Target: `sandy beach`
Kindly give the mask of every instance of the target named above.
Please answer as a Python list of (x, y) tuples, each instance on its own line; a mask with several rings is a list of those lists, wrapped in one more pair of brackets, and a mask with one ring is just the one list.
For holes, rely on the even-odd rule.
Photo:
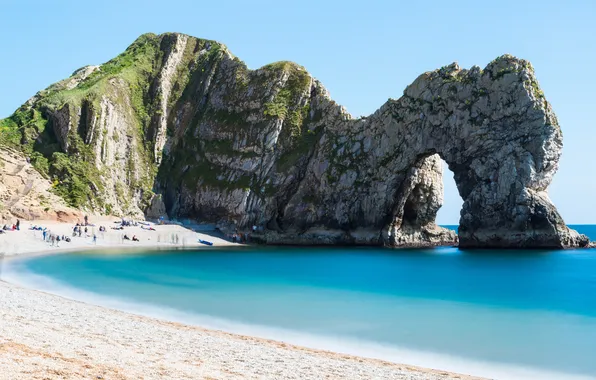
[[(0, 379), (280, 379), (477, 379), (479, 378), (295, 346), (281, 342), (195, 327), (141, 316), (92, 305), (29, 289), (2, 281), (0, 285), (0, 312), (2, 320), (0, 327)], [(205, 234), (200, 234), (175, 225), (156, 226), (156, 231), (143, 230), (139, 227), (126, 227), (125, 233), (139, 237), (140, 242), (122, 241), (121, 232), (110, 229), (93, 244), (92, 237), (73, 238), (71, 243), (62, 242), (59, 248), (42, 241), (40, 231), (29, 231), (29, 225), (42, 225), (57, 234), (72, 235), (72, 224), (53, 222), (21, 223), (21, 231), (11, 231), (0, 235), (0, 252), (12, 256), (102, 248), (163, 247), (178, 247), (205, 246), (198, 243), (198, 238), (211, 241), (217, 246), (234, 244)], [(113, 226), (102, 220), (108, 228)]]
[[(151, 222), (150, 226), (156, 231), (147, 230), (148, 226), (129, 226), (122, 230), (114, 230), (119, 224), (113, 223), (119, 219), (113, 218), (103, 218), (98, 220), (93, 219), (94, 226), (87, 227), (87, 235), (83, 232), (80, 236), (72, 236), (75, 223), (66, 223), (54, 221), (21, 222), (20, 231), (7, 231), (0, 235), (0, 253), (9, 256), (24, 254), (62, 252), (76, 250), (119, 248), (180, 248), (207, 247), (200, 243), (199, 239), (212, 242), (214, 246), (228, 246), (239, 245), (205, 233), (198, 233), (178, 225), (156, 225)], [(43, 241), (42, 231), (29, 229), (33, 226), (39, 226), (47, 229), (48, 233), (69, 237), (71, 242), (61, 241), (57, 246)], [(123, 240), (125, 234), (131, 239), (135, 235), (140, 241)], [(99, 226), (106, 226), (106, 232), (99, 232)], [(93, 242), (93, 235), (98, 238)]]

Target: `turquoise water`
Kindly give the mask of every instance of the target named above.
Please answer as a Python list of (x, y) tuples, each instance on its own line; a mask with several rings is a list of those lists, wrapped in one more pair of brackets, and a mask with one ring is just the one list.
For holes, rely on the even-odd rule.
[[(237, 332), (284, 340), (310, 346), (498, 378), (596, 378), (596, 250), (538, 251), (460, 251), (455, 248), (419, 250), (395, 250), (375, 248), (282, 248), (261, 247), (245, 249), (205, 249), (198, 251), (169, 251), (100, 254), (66, 254), (11, 261), (2, 273), (6, 279), (74, 298), (153, 316)], [(596, 226), (573, 226), (596, 240)]]

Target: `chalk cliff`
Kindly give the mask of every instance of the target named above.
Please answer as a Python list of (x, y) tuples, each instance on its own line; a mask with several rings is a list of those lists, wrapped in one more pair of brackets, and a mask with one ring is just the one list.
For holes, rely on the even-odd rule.
[(166, 212), (171, 218), (189, 218), (217, 224), (224, 230), (249, 230), (254, 224), (261, 228), (253, 237), (267, 243), (294, 244), (362, 244), (396, 246), (420, 246), (458, 243), (454, 233), (435, 225), (435, 216), (443, 201), (441, 157), (449, 165), (464, 203), (459, 226), (460, 247), (568, 247), (588, 245), (588, 238), (568, 228), (545, 192), (557, 169), (562, 147), (562, 134), (554, 113), (540, 90), (531, 63), (505, 54), (482, 68), (461, 69), (456, 63), (419, 76), (398, 99), (390, 99), (369, 117), (356, 119), (332, 100), (322, 84), (293, 62), (277, 62), (252, 71), (220, 43), (172, 33), (162, 35), (143, 35), (120, 56), (102, 65), (80, 68), (71, 77), (35, 95), (9, 118), (0, 122), (0, 143), (16, 146), (28, 154), (39, 171), (56, 180), (56, 191), (74, 206), (117, 214), (155, 217)]

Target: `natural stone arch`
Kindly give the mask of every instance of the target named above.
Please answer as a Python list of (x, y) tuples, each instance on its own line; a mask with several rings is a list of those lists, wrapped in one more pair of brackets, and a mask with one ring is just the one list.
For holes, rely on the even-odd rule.
[(409, 157), (437, 152), (447, 163), (454, 176), (460, 195), (464, 200), (459, 229), (459, 247), (560, 247), (587, 243), (587, 239), (581, 239), (576, 232), (569, 230), (548, 197), (546, 191), (557, 169), (562, 147), (562, 134), (555, 115), (537, 84), (530, 62), (504, 56), (488, 65), (483, 72), (477, 66), (469, 70), (461, 70), (454, 64), (432, 73), (423, 74), (406, 89), (402, 98), (386, 105), (401, 120), (394, 132), (408, 134), (398, 129), (416, 129), (422, 139), (419, 144), (410, 144), (402, 154)]
[[(301, 187), (284, 211), (287, 224), (299, 224), (306, 239), (316, 239), (320, 231), (305, 234), (309, 226), (324, 225), (345, 231), (355, 243), (375, 243), (375, 229), (381, 226), (380, 241), (391, 246), (442, 244), (451, 240), (452, 236), (434, 225), (435, 214), (442, 203), (442, 186), (440, 158), (446, 161), (454, 176), (459, 193), (464, 201), (459, 228), (459, 247), (562, 247), (587, 245), (587, 238), (568, 228), (545, 192), (557, 169), (562, 147), (562, 134), (556, 118), (538, 85), (529, 62), (505, 55), (492, 62), (483, 70), (477, 67), (465, 71), (453, 64), (436, 71), (423, 74), (407, 88), (399, 100), (390, 100), (370, 117), (357, 120), (346, 120), (333, 125), (321, 139)], [(302, 207), (304, 195), (317, 196), (326, 210), (315, 215)], [(361, 184), (366, 190), (362, 191), (351, 188), (362, 173), (366, 173)], [(345, 149), (354, 152), (365, 151), (364, 155), (353, 154), (337, 158)], [(340, 186), (326, 180), (325, 176), (335, 178)]]

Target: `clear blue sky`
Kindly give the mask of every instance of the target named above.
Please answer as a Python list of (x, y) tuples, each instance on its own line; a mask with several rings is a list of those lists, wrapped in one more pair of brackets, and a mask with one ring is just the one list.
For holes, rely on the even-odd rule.
[[(6, 117), (37, 91), (69, 75), (80, 66), (105, 62), (121, 52), (141, 33), (179, 32), (223, 42), (252, 68), (280, 60), (292, 60), (304, 66), (328, 88), (334, 98), (355, 116), (370, 114), (390, 97), (399, 98), (405, 87), (421, 73), (456, 61), (463, 67), (484, 66), (499, 55), (509, 53), (531, 61), (547, 98), (551, 102), (563, 129), (565, 146), (560, 168), (550, 189), (550, 196), (568, 223), (596, 223), (596, 161), (594, 157), (596, 150), (596, 101), (593, 93), (596, 89), (596, 1), (457, 1), (291, 1), (52, 1), (0, 0), (2, 48), (0, 59), (0, 117)], [(458, 223), (461, 201), (453, 183), (452, 174), (446, 174), (446, 199), (438, 223)]]

